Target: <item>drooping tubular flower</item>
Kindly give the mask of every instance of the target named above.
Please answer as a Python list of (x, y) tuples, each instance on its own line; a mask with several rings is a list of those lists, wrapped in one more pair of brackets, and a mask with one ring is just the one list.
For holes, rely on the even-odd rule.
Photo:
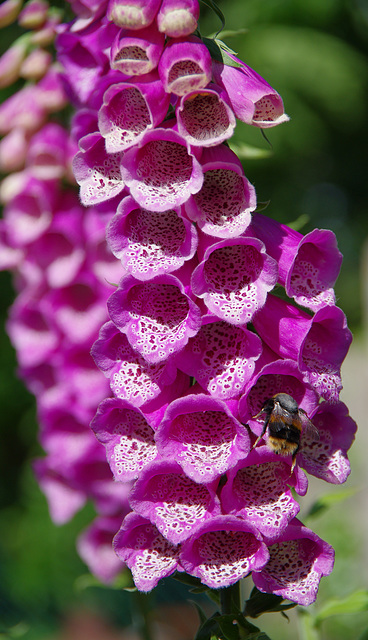
[[(63, 66), (63, 90), (58, 72), (49, 70), (39, 83), (23, 89), (0, 108), (1, 166), (12, 168), (11, 149), (19, 149), (17, 175), (5, 179), (0, 193), (6, 208), (0, 231), (3, 268), (14, 268), (19, 295), (9, 317), (9, 332), (17, 350), (21, 375), (37, 397), (44, 457), (34, 466), (56, 522), (66, 522), (89, 498), (95, 503), (96, 519), (78, 540), (79, 553), (102, 581), (112, 581), (124, 563), (131, 569), (137, 589), (148, 591), (176, 571), (189, 573), (211, 588), (226, 588), (251, 574), (258, 589), (306, 605), (314, 601), (321, 576), (332, 572), (333, 549), (295, 519), (300, 507), (292, 491), (304, 496), (308, 483), (305, 471), (334, 484), (345, 482), (350, 470), (347, 454), (357, 427), (338, 397), (342, 386), (340, 368), (352, 339), (343, 312), (335, 306), (334, 285), (342, 261), (333, 232), (318, 228), (304, 235), (256, 212), (256, 193), (235, 153), (227, 145), (238, 119), (263, 129), (288, 121), (280, 95), (254, 71), (230, 53), (221, 64), (195, 32), (199, 5), (193, 0), (109, 0), (71, 0), (77, 19), (58, 28), (58, 60)], [(289, 421), (297, 420), (293, 456), (287, 446), (276, 448), (265, 418), (265, 404), (277, 394), (288, 394), (297, 407), (278, 438), (288, 445)], [(58, 109), (66, 102), (65, 91), (75, 108), (70, 134), (46, 121), (51, 102)], [(62, 181), (77, 181), (83, 208)], [(302, 424), (310, 418), (320, 434), (317, 440)]]

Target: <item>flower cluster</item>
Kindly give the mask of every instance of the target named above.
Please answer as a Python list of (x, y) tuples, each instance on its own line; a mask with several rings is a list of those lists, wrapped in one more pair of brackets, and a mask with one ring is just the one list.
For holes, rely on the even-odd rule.
[[(256, 193), (235, 153), (226, 145), (238, 120), (263, 129), (288, 121), (280, 95), (250, 68), (229, 52), (213, 60), (208, 47), (195, 32), (199, 13), (197, 0), (94, 0), (71, 0), (75, 22), (58, 26), (57, 49), (67, 95), (75, 106), (70, 138), (49, 124), (29, 138), (24, 170), (10, 186), (3, 228), (8, 267), (16, 267), (20, 292), (8, 328), (18, 351), (22, 375), (37, 396), (46, 458), (37, 464), (37, 474), (60, 522), (91, 496), (101, 517), (82, 539), (81, 553), (100, 578), (111, 579), (120, 568), (106, 550), (114, 532), (114, 552), (131, 570), (137, 588), (148, 592), (173, 571), (185, 571), (213, 589), (230, 586), (250, 573), (257, 588), (305, 605), (314, 601), (321, 576), (332, 572), (334, 550), (296, 518), (300, 508), (290, 489), (303, 496), (308, 488), (304, 470), (331, 483), (344, 483), (349, 473), (347, 454), (357, 428), (339, 397), (341, 386), (340, 367), (352, 340), (343, 312), (335, 305), (334, 286), (342, 260), (333, 232), (316, 228), (306, 236), (257, 212)], [(291, 396), (320, 432), (317, 440), (300, 423), (301, 443), (294, 462), (293, 455), (277, 455), (259, 416), (266, 402), (280, 392)], [(60, 166), (66, 166), (78, 144), (72, 167), (85, 211), (69, 192), (57, 197), (57, 181), (66, 174), (50, 175), (50, 158), (59, 148), (70, 143)], [(92, 440), (86, 426), (100, 401), (91, 425), (98, 440)], [(97, 550), (107, 554), (106, 566), (96, 563)], [(88, 352), (93, 341), (92, 354), (99, 371), (91, 370)], [(105, 229), (110, 258), (102, 256)], [(103, 446), (115, 481), (107, 475)]]
[[(0, 268), (13, 270), (17, 298), (9, 312), (7, 330), (17, 353), (20, 376), (36, 398), (41, 442), (47, 456), (36, 461), (34, 467), (39, 483), (47, 498), (52, 519), (58, 524), (66, 523), (90, 498), (95, 503), (97, 518), (78, 541), (80, 554), (100, 579), (110, 581), (122, 565), (112, 550), (112, 539), (128, 506), (128, 486), (114, 483), (105, 455), (104, 447), (97, 442), (89, 426), (98, 404), (106, 395), (108, 388), (105, 378), (95, 367), (89, 352), (101, 325), (107, 319), (106, 300), (114, 289), (108, 283), (121, 277), (121, 267), (106, 247), (105, 228), (109, 212), (81, 206), (77, 195), (71, 164), (77, 148), (68, 131), (56, 122), (46, 122), (50, 114), (56, 114), (68, 103), (60, 71), (55, 64), (50, 64), (40, 77), (36, 76), (0, 106), (0, 160), (1, 170), (10, 174), (1, 182), (1, 199), (4, 206), (3, 218), (0, 222)], [(54, 39), (56, 23), (52, 9), (37, 1), (26, 5), (18, 17), (19, 25), (31, 28), (27, 36), (31, 42), (46, 44)], [(7, 1), (1, 5), (0, 21), (15, 17), (22, 4)], [(0, 64), (9, 65), (10, 61), (3, 57)]]

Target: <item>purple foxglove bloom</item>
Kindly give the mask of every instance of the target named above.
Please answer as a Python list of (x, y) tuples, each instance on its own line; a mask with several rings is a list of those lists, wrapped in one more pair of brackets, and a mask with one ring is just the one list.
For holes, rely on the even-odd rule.
[(120, 170), (120, 164), (123, 153), (117, 153), (107, 154), (105, 148), (105, 142), (103, 137), (98, 133), (94, 133), (86, 136), (80, 141), (81, 151), (77, 153), (73, 161), (73, 169), (76, 180), (80, 186), (80, 196), (82, 204), (86, 206), (92, 205), (114, 197), (119, 194), (124, 190), (125, 186)]
[(110, 86), (105, 93), (103, 99), (103, 104), (99, 112), (98, 124), (100, 132), (105, 139), (106, 153), (115, 153), (126, 149), (138, 143), (147, 131), (157, 127), (165, 117), (170, 103), (170, 96), (164, 91), (161, 82), (156, 74), (152, 73), (132, 83), (121, 83)]
[(198, 484), (186, 476), (182, 469), (175, 461), (164, 460), (149, 464), (141, 473), (132, 490), (130, 498), (130, 505), (134, 511), (151, 521), (168, 541), (174, 544), (181, 543), (195, 533), (202, 524), (220, 513), (220, 505), (215, 493), (218, 484), (218, 480), (211, 484)]
[(48, 123), (38, 132), (31, 138), (27, 153), (26, 163), (29, 169), (34, 176), (41, 180), (60, 179), (64, 176), (69, 158), (70, 152), (70, 142), (65, 129), (56, 123)]
[(312, 440), (308, 438), (308, 434), (302, 437), (300, 453), (298, 457), (298, 464), (311, 474), (334, 484), (344, 483), (350, 473), (350, 467), (347, 455), (347, 451), (353, 443), (357, 426), (354, 420), (349, 416), (347, 406), (341, 402), (334, 404), (322, 402), (310, 417), (311, 420), (319, 432), (319, 440)]
[(105, 445), (107, 458), (115, 480), (124, 482), (137, 478), (144, 467), (157, 458), (158, 454), (152, 427), (142, 412), (125, 401), (114, 398), (108, 398), (99, 405), (97, 413), (90, 425), (99, 441)]
[(139, 30), (149, 26), (153, 22), (162, 0), (110, 0), (108, 5), (107, 16), (108, 20), (112, 21), (119, 26), (131, 30)]
[(281, 535), (278, 541), (269, 546), (270, 560), (260, 572), (254, 572), (252, 576), (255, 586), (261, 591), (278, 595), (304, 606), (312, 604), (316, 598), (319, 584), (321, 577), (330, 574), (333, 568), (334, 560), (334, 549), (296, 519), (295, 519)]
[(80, 556), (88, 567), (91, 573), (95, 575), (102, 582), (108, 584), (112, 583), (116, 577), (123, 569), (122, 563), (115, 553), (112, 546), (113, 538), (121, 523), (122, 514), (115, 516), (98, 516), (87, 529), (84, 530), (77, 540), (77, 549)]
[(262, 349), (262, 343), (258, 336), (244, 327), (237, 327), (216, 319), (210, 315), (202, 317), (202, 326), (196, 336), (190, 339), (187, 346), (176, 356), (175, 361), (180, 370), (194, 377), (199, 383), (210, 395), (223, 400), (238, 396), (253, 376), (256, 361), (260, 356)]
[(3, 28), (13, 23), (16, 19), (22, 7), (23, 0), (4, 0), (0, 6), (0, 28)]
[(31, 80), (36, 81), (43, 77), (52, 64), (52, 55), (47, 51), (43, 49), (37, 48), (31, 52), (23, 62), (21, 66), (20, 72), (20, 76), (27, 80)]
[(199, 578), (203, 584), (216, 589), (230, 586), (246, 576), (252, 571), (260, 571), (265, 565), (270, 557), (266, 546), (262, 540), (261, 534), (249, 522), (230, 515), (223, 515), (214, 518), (202, 525), (201, 529), (182, 545), (180, 556), (180, 561), (186, 572)]
[(18, 296), (10, 311), (10, 315), (7, 325), (7, 331), (14, 347), (16, 348), (18, 361), (21, 367), (33, 367), (38, 365), (49, 358), (52, 353), (60, 346), (62, 336), (55, 326), (53, 319), (43, 312), (39, 305), (39, 301), (30, 297), (26, 289), (22, 295)]
[(158, 66), (158, 70), (161, 80), (166, 92), (182, 96), (193, 91), (205, 88), (211, 80), (212, 76), (212, 63), (210, 54), (207, 48), (200, 39), (194, 36), (189, 36), (188, 38), (171, 40), (164, 50)]
[(195, 31), (197, 27), (197, 23), (199, 16), (199, 5), (198, 0), (163, 0), (156, 18), (159, 31), (170, 37), (177, 38), (189, 35)]
[(185, 205), (185, 209), (189, 218), (197, 223), (201, 230), (207, 235), (223, 238), (238, 237), (246, 230), (251, 221), (251, 213), (256, 207), (256, 193), (254, 188), (244, 175), (242, 166), (237, 156), (225, 144), (217, 147), (204, 150), (201, 158), (201, 162), (204, 175), (204, 181), (201, 190), (190, 198)]
[(9, 241), (7, 231), (4, 220), (0, 220), (0, 271), (4, 270), (19, 269), (23, 261), (24, 255), (23, 250), (16, 248), (12, 247)]
[(32, 133), (36, 131), (41, 127), (45, 120), (47, 115), (47, 111), (43, 104), (40, 105), (38, 87), (34, 85), (28, 85), (11, 96), (0, 105), (0, 135), (5, 135), (15, 128), (19, 127), (28, 133)]
[(299, 511), (300, 507), (294, 498), (288, 485), (295, 486), (295, 476), (290, 478), (290, 465), (282, 458), (277, 459), (275, 455), (268, 451), (265, 446), (252, 450), (245, 461), (241, 461), (236, 467), (228, 472), (227, 476), (228, 480), (221, 492), (221, 502), (224, 512), (233, 514), (244, 519), (255, 527), (264, 536), (271, 540), (277, 538)]
[(246, 387), (243, 395), (240, 400), (238, 409), (240, 418), (243, 423), (247, 423), (253, 432), (258, 436), (262, 433), (263, 420), (252, 420), (253, 416), (257, 415), (266, 401), (278, 393), (286, 393), (292, 396), (303, 410), (309, 415), (316, 409), (319, 400), (316, 391), (303, 381), (303, 375), (300, 371), (297, 364), (294, 360), (277, 360), (266, 365), (254, 375)]
[(64, 108), (68, 102), (61, 72), (57, 64), (51, 66), (46, 74), (37, 84), (32, 87), (36, 89), (36, 98), (39, 105), (46, 110), (46, 113), (49, 114)]
[(128, 400), (134, 407), (139, 407), (152, 400), (160, 394), (165, 386), (173, 384), (177, 374), (177, 369), (171, 359), (167, 362), (163, 362), (156, 364), (151, 364), (144, 360), (140, 354), (132, 349), (126, 336), (119, 331), (111, 321), (101, 327), (99, 338), (94, 344), (91, 352), (96, 364), (105, 375), (110, 378), (110, 386), (115, 396), (123, 400)]
[(144, 283), (135, 279), (133, 276), (127, 275), (121, 281), (118, 288), (111, 296), (108, 301), (108, 307), (110, 318), (121, 332), (125, 333), (133, 349), (139, 352), (144, 359), (150, 363), (154, 364), (165, 360), (185, 346), (189, 338), (196, 334), (201, 324), (201, 314), (199, 309), (185, 293), (182, 283), (176, 277), (169, 275), (158, 276), (152, 280)]
[(101, 284), (88, 272), (82, 271), (74, 282), (65, 287), (51, 290), (44, 295), (40, 303), (40, 307), (44, 312), (46, 316), (53, 320), (55, 324), (68, 340), (71, 343), (88, 349), (96, 336), (101, 325), (106, 319), (106, 311), (104, 305), (107, 293), (106, 286)]
[(291, 305), (274, 296), (268, 296), (265, 307), (259, 311), (254, 319), (254, 325), (261, 338), (268, 344), (270, 348), (284, 358), (291, 358), (297, 361), (306, 381), (315, 388), (324, 399), (336, 402), (342, 386), (340, 368), (349, 348), (352, 338), (345, 315), (337, 306), (327, 306), (317, 311), (313, 317)]
[(226, 472), (249, 453), (249, 438), (246, 428), (238, 422), (224, 402), (200, 393), (196, 395), (188, 395), (173, 401), (166, 410), (164, 418), (156, 431), (156, 442), (160, 453), (167, 458), (175, 459), (189, 478), (198, 483), (210, 483)]
[(213, 64), (213, 75), (216, 83), (225, 88), (228, 94), (229, 100), (236, 117), (240, 120), (248, 124), (262, 128), (267, 128), (272, 127), (289, 120), (289, 118), (284, 112), (284, 108), (282, 100), (279, 94), (258, 74), (234, 55), (227, 53), (233, 60), (242, 65), (241, 67), (233, 67), (214, 61)]
[(194, 193), (198, 192), (202, 186), (203, 180), (203, 174), (199, 163), (186, 141), (175, 131), (171, 129), (158, 128), (147, 132), (136, 146), (125, 152), (121, 164), (121, 175), (132, 196), (140, 206), (151, 211), (163, 211), (180, 206)]
[(136, 587), (140, 591), (148, 592), (158, 585), (159, 580), (170, 575), (176, 570), (182, 570), (179, 564), (179, 549), (164, 538), (154, 525), (144, 518), (134, 513), (130, 513), (125, 517), (122, 527), (114, 537), (114, 548), (117, 555), (131, 570)]
[(14, 247), (21, 247), (29, 244), (37, 239), (47, 230), (51, 223), (55, 201), (57, 195), (56, 186), (53, 181), (46, 182), (33, 177), (28, 172), (24, 172), (19, 177), (18, 185), (13, 182), (15, 188), (4, 210), (4, 218), (9, 240)]
[(277, 279), (277, 262), (266, 254), (263, 243), (254, 238), (246, 238), (242, 237), (217, 242), (208, 248), (205, 252), (203, 261), (194, 270), (191, 284), (193, 293), (203, 300), (208, 310), (221, 319), (236, 325), (244, 324), (251, 321), (254, 315), (265, 303), (268, 292), (275, 286)]
[(58, 209), (54, 211), (51, 223), (46, 232), (33, 242), (27, 246), (26, 259), (18, 268), (25, 282), (28, 286), (38, 287), (46, 284), (47, 288), (54, 289), (68, 285), (73, 282), (85, 259), (86, 253), (84, 246), (84, 237), (81, 226), (81, 222), (84, 212), (75, 194), (66, 191), (59, 200)]
[(192, 145), (205, 147), (218, 145), (232, 136), (236, 125), (235, 117), (231, 109), (227, 103), (227, 95), (225, 91), (212, 83), (205, 89), (195, 90), (185, 94), (181, 99), (178, 107), (176, 110), (176, 114), (179, 133)]
[(158, 32), (155, 25), (152, 24), (147, 28), (133, 33), (128, 30), (121, 30), (117, 35), (111, 47), (110, 56), (110, 60), (111, 68), (120, 71), (126, 75), (131, 76), (147, 74), (157, 67), (164, 48), (165, 36)]
[(59, 474), (55, 472), (52, 466), (52, 461), (46, 458), (34, 461), (33, 469), (41, 489), (47, 500), (50, 516), (53, 522), (60, 525), (69, 521), (86, 503), (87, 497), (84, 491), (71, 487), (65, 479)]
[(326, 305), (336, 303), (333, 288), (341, 267), (342, 255), (338, 249), (335, 235), (332, 231), (323, 229), (315, 229), (304, 236), (300, 233), (264, 215), (255, 213), (252, 218), (252, 224), (249, 230), (264, 242), (268, 254), (277, 259), (279, 271), (279, 283), (284, 286), (288, 296), (294, 298), (298, 304), (316, 311)]
[(114, 255), (120, 260), (125, 270), (136, 278), (143, 281), (151, 279), (156, 276), (175, 271), (184, 265), (184, 261), (192, 259), (198, 244), (196, 228), (180, 215), (180, 209), (173, 209), (163, 212), (148, 211), (139, 207), (130, 196), (122, 200), (118, 207), (116, 214), (111, 220), (107, 228), (106, 238), (109, 246)]

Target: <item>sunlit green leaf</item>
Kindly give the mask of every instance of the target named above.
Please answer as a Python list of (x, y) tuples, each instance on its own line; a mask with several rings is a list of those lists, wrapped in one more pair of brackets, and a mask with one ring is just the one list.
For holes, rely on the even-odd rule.
[(368, 611), (368, 590), (361, 589), (363, 590), (358, 590), (341, 599), (332, 599), (326, 602), (320, 609), (315, 617), (315, 620), (318, 625), (323, 620), (332, 616), (344, 614), (349, 614)]
[(263, 159), (267, 158), (271, 156), (273, 152), (269, 149), (263, 149), (244, 143), (235, 143), (230, 141), (229, 144), (230, 149), (241, 159), (250, 159), (254, 160)]
[(357, 493), (361, 489), (355, 486), (354, 488), (342, 490), (338, 492), (326, 494), (320, 497), (314, 502), (309, 511), (306, 515), (304, 519), (311, 518), (321, 514), (325, 511), (332, 506), (349, 498)]

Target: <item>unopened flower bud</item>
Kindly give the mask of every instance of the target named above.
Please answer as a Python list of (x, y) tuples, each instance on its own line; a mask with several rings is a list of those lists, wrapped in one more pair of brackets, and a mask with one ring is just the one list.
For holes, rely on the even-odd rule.
[(189, 35), (194, 32), (197, 27), (197, 23), (199, 16), (199, 7), (198, 0), (163, 0), (163, 1), (157, 16), (157, 23), (160, 32), (164, 33), (168, 36), (177, 38)]

